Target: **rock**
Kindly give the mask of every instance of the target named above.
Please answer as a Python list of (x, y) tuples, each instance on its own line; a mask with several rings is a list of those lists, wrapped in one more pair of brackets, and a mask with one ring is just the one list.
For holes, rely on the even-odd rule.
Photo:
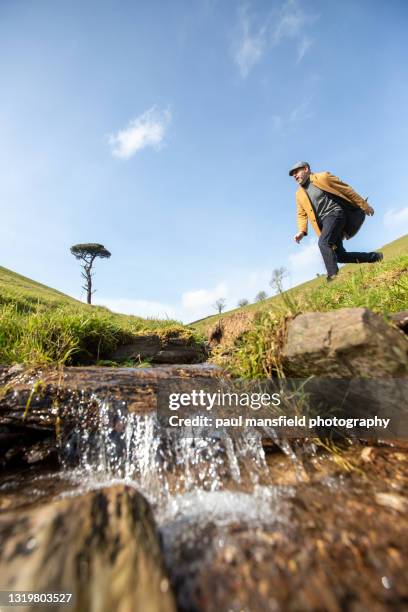
[(48, 460), (49, 461), (55, 460), (57, 463), (57, 450), (53, 439), (48, 438), (31, 446), (26, 450), (24, 454), (24, 458), (27, 464), (31, 464), (42, 463)]
[(403, 496), (391, 493), (376, 493), (375, 498), (376, 502), (381, 505), (392, 509), (403, 514), (405, 514), (408, 509), (408, 500)]
[(96, 397), (105, 401), (125, 403), (129, 412), (149, 413), (157, 408), (157, 390), (178, 381), (217, 378), (222, 370), (212, 365), (172, 365), (149, 368), (103, 368), (95, 366), (79, 367), (66, 367), (34, 372), (31, 368), (15, 377), (8, 377), (0, 395), (0, 426), (20, 426), (51, 430), (55, 428), (57, 415), (61, 418), (67, 415), (66, 410), (70, 404), (86, 403), (88, 400), (91, 406)]
[(207, 356), (207, 352), (205, 343), (200, 343), (193, 340), (180, 337), (173, 337), (161, 339), (158, 335), (144, 335), (137, 338), (130, 344), (120, 346), (110, 355), (110, 359), (119, 362), (128, 360), (141, 361), (148, 358), (152, 363), (169, 364), (190, 364), (203, 362)]
[[(73, 593), (74, 604), (69, 609), (78, 612), (132, 612), (136, 610), (151, 612), (175, 612), (175, 604), (163, 562), (155, 525), (149, 505), (141, 495), (133, 489), (121, 485), (101, 489), (80, 495), (33, 505), (22, 510), (4, 511), (0, 519), (0, 531), (2, 538), (0, 557), (1, 589)], [(60, 610), (60, 605), (56, 604), (43, 607), (51, 612)]]
[(176, 338), (171, 338), (163, 344), (163, 348), (152, 358), (153, 363), (158, 363), (163, 364), (167, 363), (171, 364), (184, 363), (198, 363), (203, 361), (207, 357), (204, 345), (185, 341), (184, 339)]
[(386, 323), (382, 318), (365, 308), (347, 308), (323, 313), (315, 312), (301, 314), (289, 323), (287, 337), (282, 356), (284, 369), (287, 376), (298, 377), (307, 377), (311, 375), (330, 377), (366, 377), (395, 378), (408, 376), (408, 342), (402, 333)]
[(408, 310), (405, 310), (391, 315), (390, 319), (394, 325), (395, 325), (400, 329), (406, 334), (408, 334)]
[(157, 410), (159, 392), (165, 394), (172, 385), (183, 387), (187, 381), (190, 386), (219, 376), (221, 369), (210, 365), (169, 365), (150, 368), (103, 368), (94, 366), (86, 367), (66, 367), (45, 371), (28, 369), (13, 376), (7, 371), (0, 373), (2, 386), (0, 397), (0, 463), (4, 466), (18, 462), (34, 463), (51, 458), (57, 445), (57, 437), (63, 428), (66, 435), (76, 426), (78, 406), (83, 410), (83, 418), (92, 428), (92, 420), (99, 413), (102, 402), (109, 405), (113, 413), (120, 407), (120, 411), (147, 414)]
[(20, 373), (24, 371), (25, 370), (25, 366), (22, 364), (15, 364), (8, 369), (8, 373), (12, 375)]
[(141, 360), (153, 357), (155, 355), (160, 351), (161, 345), (160, 338), (156, 335), (146, 335), (136, 338), (131, 344), (122, 345), (117, 348), (111, 356), (111, 359), (119, 362), (129, 360)]
[(372, 461), (373, 459), (374, 452), (374, 448), (372, 447), (366, 447), (362, 450), (361, 455), (361, 457), (362, 461), (366, 463)]

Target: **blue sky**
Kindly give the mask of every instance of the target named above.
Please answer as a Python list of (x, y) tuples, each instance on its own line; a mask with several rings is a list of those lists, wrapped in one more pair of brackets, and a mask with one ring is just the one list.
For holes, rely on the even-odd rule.
[(253, 299), (259, 290), (271, 291), (268, 284), (273, 268), (287, 266), (292, 285), (323, 271), (313, 232), (299, 245), (295, 245), (295, 184), (286, 171), (298, 159), (308, 160), (315, 171), (329, 170), (353, 186), (377, 210), (348, 248), (372, 250), (408, 231), (408, 205), (406, 193), (408, 80), (407, 49), (408, 4), (403, 0), (344, 0), (340, 3), (317, 0), (230, 2), (218, 0), (152, 1), (0, 0), (0, 203), (2, 211), (0, 230), (1, 265), (84, 300), (78, 263), (68, 251), (72, 243), (100, 242), (113, 253), (111, 259), (96, 262), (94, 301), (118, 311), (147, 316), (170, 316), (187, 322), (212, 313), (214, 300), (224, 296), (230, 309), (242, 298)]

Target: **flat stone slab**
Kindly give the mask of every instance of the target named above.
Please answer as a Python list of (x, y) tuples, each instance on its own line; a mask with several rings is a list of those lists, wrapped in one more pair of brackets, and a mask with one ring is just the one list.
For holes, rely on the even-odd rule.
[(191, 339), (173, 337), (161, 339), (157, 334), (155, 334), (137, 336), (131, 343), (117, 347), (110, 357), (114, 361), (121, 362), (129, 360), (140, 361), (148, 359), (153, 363), (170, 364), (190, 364), (203, 362), (207, 356), (207, 350), (205, 344), (197, 342)]
[(35, 370), (13, 366), (0, 368), (0, 467), (18, 461), (28, 464), (50, 459), (56, 456), (57, 439), (63, 429), (67, 431), (76, 426), (79, 410), (82, 420), (86, 418), (90, 423), (99, 414), (102, 402), (109, 405), (113, 412), (119, 409), (128, 413), (148, 414), (157, 411), (159, 393), (175, 388), (203, 384), (222, 375), (222, 370), (214, 365), (200, 364), (196, 365), (175, 365), (144, 368), (80, 367), (62, 367), (58, 369)]
[(83, 401), (93, 395), (111, 401), (125, 401), (129, 412), (147, 413), (156, 409), (156, 398), (159, 386), (185, 379), (197, 379), (199, 385), (199, 379), (218, 378), (223, 370), (213, 365), (175, 365), (144, 368), (118, 368), (93, 366), (85, 367), (62, 367), (58, 369), (42, 370), (23, 369), (15, 373), (15, 366), (0, 369), (0, 424), (34, 426), (42, 428), (53, 428), (55, 423), (56, 405), (62, 405), (66, 402)]

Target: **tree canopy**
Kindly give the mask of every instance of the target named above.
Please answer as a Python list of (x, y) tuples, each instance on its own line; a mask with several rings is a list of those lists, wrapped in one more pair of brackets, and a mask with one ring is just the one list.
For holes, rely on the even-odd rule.
[(73, 255), (78, 259), (82, 259), (86, 261), (89, 259), (95, 259), (96, 257), (107, 258), (111, 257), (111, 253), (101, 244), (95, 243), (85, 243), (81, 244), (77, 244), (72, 246), (70, 250)]

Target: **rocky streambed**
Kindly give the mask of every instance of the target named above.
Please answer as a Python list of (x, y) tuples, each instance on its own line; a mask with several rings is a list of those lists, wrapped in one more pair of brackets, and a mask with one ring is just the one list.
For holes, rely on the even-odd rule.
[[(240, 431), (237, 435), (171, 436), (157, 417), (158, 397), (170, 388), (217, 383), (224, 375), (215, 367), (204, 364), (163, 366), (151, 368), (68, 368), (33, 372), (20, 368), (1, 368), (0, 427), (2, 442), (0, 492), (0, 590), (74, 593), (72, 609), (79, 611), (233, 611), (408, 610), (408, 588), (406, 579), (408, 447), (403, 439), (323, 442), (317, 438), (289, 439)], [(60, 605), (51, 604), (43, 609), (61, 609)], [(402, 351), (396, 351), (396, 360), (400, 363)]]

